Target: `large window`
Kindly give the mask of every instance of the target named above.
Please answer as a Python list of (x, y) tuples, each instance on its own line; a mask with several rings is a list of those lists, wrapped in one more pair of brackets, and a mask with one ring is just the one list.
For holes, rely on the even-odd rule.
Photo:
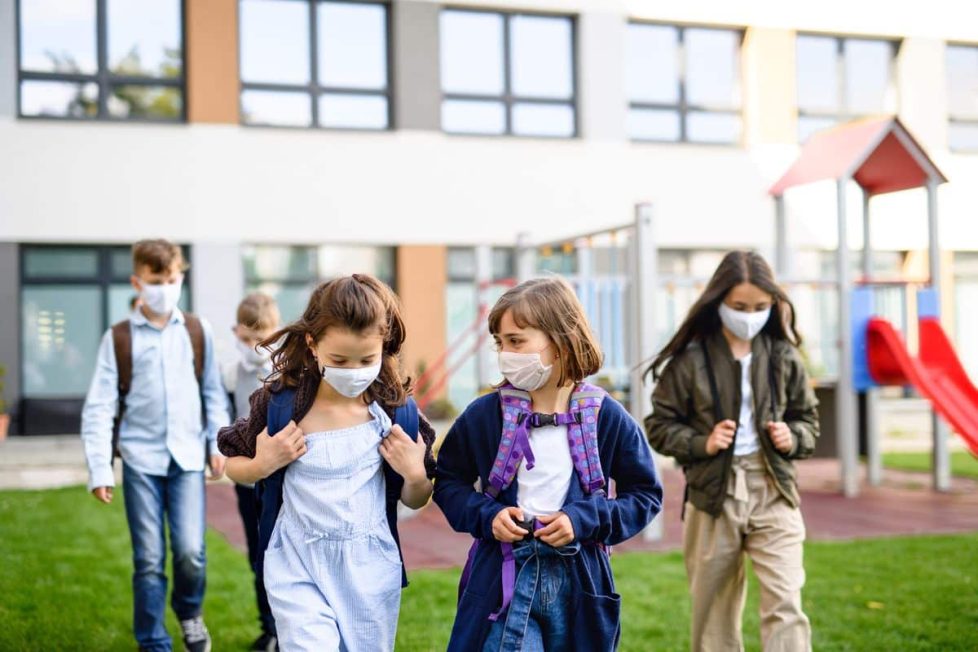
[(305, 309), (312, 290), (319, 281), (359, 272), (372, 274), (393, 288), (395, 281), (395, 249), (391, 247), (357, 246), (281, 246), (255, 245), (244, 248), (244, 266), (247, 292), (260, 291), (273, 296), (279, 304), (280, 313), (285, 321), (291, 321), (299, 317)]
[(382, 130), (390, 127), (388, 8), (385, 4), (355, 1), (343, 2), (311, 0), (240, 0), (240, 42), (241, 114), (243, 123), (257, 125)]
[(466, 134), (538, 136), (543, 137), (573, 137), (576, 133), (574, 42), (574, 20), (567, 16), (516, 14), (451, 9), (442, 11), (440, 19), (440, 60), (443, 97), (441, 112), (442, 127), (446, 132)]
[[(136, 294), (129, 281), (132, 271), (131, 248), (125, 247), (54, 246), (26, 246), (21, 251), (21, 337), (25, 431), (40, 434), (46, 432), (76, 432), (82, 403), (94, 371), (97, 352), (101, 336), (110, 325), (126, 318), (130, 311), (130, 302)], [(180, 307), (185, 310), (190, 306), (190, 276), (185, 279)], [(189, 260), (186, 249), (183, 255)]]
[(948, 44), (946, 56), (949, 125), (948, 130), (948, 145), (953, 150), (978, 151), (978, 45), (962, 45)]
[(628, 27), (626, 47), (626, 81), (629, 104), (628, 119), (628, 134), (635, 140), (732, 144), (741, 141), (740, 51), (742, 34), (739, 30), (685, 27), (631, 22)]
[(887, 40), (814, 35), (799, 35), (796, 39), (799, 137), (803, 142), (814, 132), (851, 119), (882, 113), (895, 113), (897, 109), (897, 88), (894, 71), (894, 61), (899, 42)]
[(184, 119), (183, 3), (179, 0), (20, 0), (18, 4), (19, 28), (19, 112), (22, 117), (123, 120), (178, 121)]

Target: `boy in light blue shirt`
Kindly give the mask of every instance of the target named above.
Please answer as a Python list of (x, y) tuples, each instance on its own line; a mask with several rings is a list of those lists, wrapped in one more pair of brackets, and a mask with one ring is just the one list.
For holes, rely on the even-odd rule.
[(210, 325), (177, 307), (187, 266), (179, 247), (165, 240), (144, 240), (133, 245), (133, 284), (142, 301), (126, 320), (106, 331), (99, 349), (96, 367), (82, 415), (82, 434), (90, 477), (88, 488), (102, 503), (112, 503), (115, 483), (112, 464), (116, 451), (123, 461), (123, 496), (133, 547), (134, 633), (141, 651), (169, 652), (173, 647), (164, 623), (167, 588), (164, 520), (169, 524), (175, 583), (170, 603), (181, 625), (185, 647), (191, 652), (209, 652), (212, 643), (201, 614), (205, 585), (205, 515), (204, 472), (207, 465), (214, 480), (223, 475), (224, 459), (216, 449), (216, 432), (229, 422), (227, 401), (214, 355)]

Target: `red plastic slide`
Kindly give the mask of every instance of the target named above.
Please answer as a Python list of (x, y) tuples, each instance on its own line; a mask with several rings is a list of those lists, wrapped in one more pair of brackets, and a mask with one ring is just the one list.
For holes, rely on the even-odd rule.
[(931, 318), (920, 319), (920, 359), (910, 355), (901, 336), (889, 321), (879, 318), (871, 318), (868, 325), (867, 344), (869, 371), (875, 381), (882, 385), (912, 385), (933, 405), (935, 409), (965, 441), (973, 454), (978, 458), (978, 390), (968, 377), (938, 320)]

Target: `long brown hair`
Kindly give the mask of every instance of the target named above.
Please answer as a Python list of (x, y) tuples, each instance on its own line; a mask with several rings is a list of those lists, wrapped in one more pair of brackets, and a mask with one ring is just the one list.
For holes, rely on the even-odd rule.
[(556, 346), (561, 355), (561, 374), (558, 380), (558, 386), (563, 386), (569, 381), (580, 381), (598, 371), (603, 363), (603, 356), (581, 304), (571, 286), (563, 279), (557, 276), (526, 281), (509, 290), (500, 297), (490, 312), (488, 320), (490, 333), (495, 336), (499, 333), (501, 320), (506, 312), (510, 310), (515, 323), (521, 328), (532, 327), (543, 331)]
[(367, 274), (354, 274), (322, 283), (314, 289), (304, 312), (299, 319), (281, 329), (259, 344), (264, 348), (272, 351), (273, 372), (269, 379), (273, 386), (300, 387), (305, 377), (310, 374), (317, 379), (321, 377), (321, 371), (306, 341), (307, 333), (315, 343), (320, 341), (330, 327), (341, 327), (360, 334), (376, 329), (383, 338), (381, 370), (378, 378), (364, 393), (363, 398), (367, 404), (375, 400), (387, 406), (401, 406), (413, 389), (410, 377), (402, 379), (398, 357), (405, 338), (405, 329), (397, 297), (387, 285)]
[(771, 267), (758, 253), (750, 251), (732, 251), (725, 256), (715, 271), (706, 288), (690, 309), (684, 321), (673, 337), (657, 355), (646, 370), (645, 375), (651, 372), (656, 379), (664, 366), (673, 357), (683, 352), (693, 340), (703, 341), (721, 330), (721, 323), (718, 312), (719, 305), (732, 288), (746, 282), (754, 285), (773, 297), (771, 316), (761, 331), (775, 339), (785, 340), (800, 348), (803, 339), (796, 329), (794, 306), (782, 288), (777, 284)]

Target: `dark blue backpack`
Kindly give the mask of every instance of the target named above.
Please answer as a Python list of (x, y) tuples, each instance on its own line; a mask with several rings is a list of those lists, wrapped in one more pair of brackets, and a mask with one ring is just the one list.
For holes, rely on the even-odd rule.
[[(263, 568), (264, 553), (268, 546), (275, 523), (282, 504), (283, 485), (286, 466), (260, 482), (255, 486), (259, 515), (258, 521), (259, 547), (257, 568)], [(269, 403), (267, 418), (267, 428), (270, 435), (281, 431), (293, 417), (296, 389), (287, 388), (273, 394)], [(389, 528), (400, 553), (400, 545), (397, 527), (397, 505), (403, 486), (403, 478), (384, 461), (383, 468), (386, 481), (386, 511)], [(404, 405), (397, 408), (395, 412), (393, 422), (398, 425), (415, 441), (419, 435), (419, 416), (417, 404), (410, 396)], [(402, 587), (407, 585), (406, 573), (403, 568), (403, 555), (401, 552), (402, 566)]]

